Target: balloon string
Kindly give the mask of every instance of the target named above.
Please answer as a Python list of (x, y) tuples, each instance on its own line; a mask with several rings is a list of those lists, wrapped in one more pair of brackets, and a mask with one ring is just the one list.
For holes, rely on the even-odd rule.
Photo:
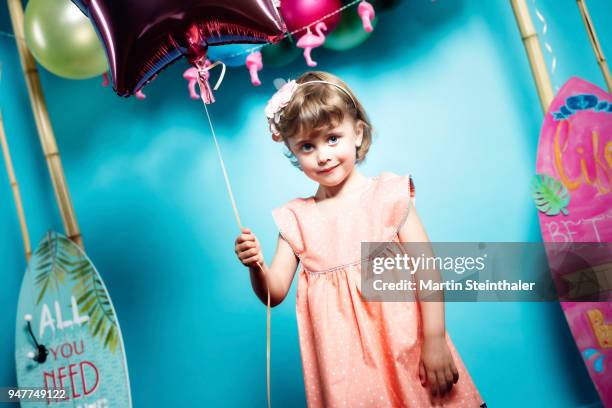
[[(239, 227), (242, 232), (242, 226), (239, 214), (232, 191), (231, 186), (224, 162), (211, 118), (209, 113), (204, 95), (205, 90), (205, 86), (198, 74), (198, 82), (200, 89), (200, 96), (202, 100), (213, 139), (215, 144), (217, 154), (222, 170), (226, 186), (232, 206), (235, 217)], [(270, 379), (271, 341), (271, 316), (270, 293), (267, 281), (265, 278), (266, 273), (262, 265), (258, 261), (257, 265), (266, 281), (267, 293), (266, 334), (266, 373), (267, 395), (267, 404), (268, 408), (271, 407)], [(208, 69), (213, 68), (214, 64), (206, 68)]]
[(224, 162), (216, 136), (209, 112), (207, 108), (207, 104), (204, 99), (205, 91), (202, 81), (198, 78), (200, 89), (200, 95), (203, 102), (204, 107), (215, 145), (216, 151), (223, 173), (224, 179), (231, 203), (236, 220), (240, 228), (242, 228), (242, 226), (239, 214), (232, 191), (231, 186)]

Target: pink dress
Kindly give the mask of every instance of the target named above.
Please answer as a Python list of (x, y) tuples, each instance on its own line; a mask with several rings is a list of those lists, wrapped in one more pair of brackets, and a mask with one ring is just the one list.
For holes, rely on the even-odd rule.
[[(340, 201), (338, 215), (331, 219), (326, 218), (319, 210), (313, 197), (295, 199), (273, 210), (273, 216), (282, 236), (300, 259), (296, 305), (303, 373), (308, 407), (412, 407), (419, 408), (431, 406), (428, 389), (421, 385), (418, 374), (422, 337), (418, 302), (364, 302), (360, 293), (361, 242), (399, 242), (398, 233), (411, 208), (410, 178), (389, 173), (382, 173), (361, 190), (352, 192)], [(446, 337), (459, 374), (459, 380), (441, 405), (447, 407), (480, 407), (483, 402), (450, 339)]]

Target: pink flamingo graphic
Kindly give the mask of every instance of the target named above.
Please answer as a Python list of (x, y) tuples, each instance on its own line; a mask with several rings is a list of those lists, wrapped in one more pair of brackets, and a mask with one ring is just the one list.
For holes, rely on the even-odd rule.
[(247, 57), (246, 62), (247, 69), (249, 70), (251, 81), (254, 86), (258, 86), (261, 85), (261, 81), (259, 80), (258, 73), (263, 67), (262, 55), (260, 51), (255, 51), (257, 52), (253, 52)]
[(322, 45), (325, 41), (325, 35), (323, 32), (323, 30), (327, 31), (327, 25), (323, 22), (318, 22), (315, 27), (316, 35), (311, 33), (310, 27), (307, 28), (307, 33), (302, 36), (298, 41), (296, 45), (300, 48), (304, 48), (304, 56), (306, 60), (308, 66), (312, 67), (317, 66), (317, 62), (313, 61), (311, 57), (311, 50)]
[(362, 20), (363, 27), (366, 32), (371, 32), (373, 29), (371, 22), (375, 17), (375, 12), (373, 6), (369, 3), (364, 0), (358, 5), (358, 13)]

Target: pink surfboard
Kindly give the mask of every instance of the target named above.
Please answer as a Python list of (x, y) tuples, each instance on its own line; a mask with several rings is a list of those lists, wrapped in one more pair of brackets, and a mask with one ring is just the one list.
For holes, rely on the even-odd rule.
[[(559, 243), (600, 242), (612, 242), (612, 96), (591, 83), (575, 77), (567, 82), (555, 97), (544, 120), (539, 141), (536, 169), (538, 176), (534, 183), (548, 183), (549, 189), (559, 194), (553, 200), (541, 202), (536, 198), (543, 241)], [(604, 279), (598, 289), (601, 297), (595, 302), (560, 302), (573, 336), (604, 406), (612, 408), (612, 313), (611, 292), (612, 278), (612, 255), (608, 244), (606, 251), (595, 255), (595, 260), (591, 259), (592, 270), (598, 278)], [(568, 271), (559, 271), (551, 264), (551, 273), (571, 273)], [(568, 281), (573, 277), (566, 275), (564, 279)]]

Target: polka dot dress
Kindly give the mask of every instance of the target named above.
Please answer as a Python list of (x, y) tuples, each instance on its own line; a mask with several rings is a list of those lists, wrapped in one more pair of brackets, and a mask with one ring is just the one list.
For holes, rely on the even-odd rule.
[(483, 402), (448, 335), (447, 340), (460, 377), (449, 395), (432, 403), (428, 390), (420, 384), (418, 366), (422, 341), (419, 306), (417, 302), (367, 302), (362, 299), (360, 287), (361, 260), (361, 242), (398, 242), (398, 232), (410, 211), (412, 184), (409, 176), (400, 176), (390, 173), (383, 173), (368, 182), (361, 190), (349, 193), (339, 201), (331, 216), (320, 211), (313, 197), (295, 199), (273, 211), (273, 216), (282, 236), (300, 259), (296, 307), (302, 363), (308, 407), (413, 407), (418, 408), (434, 406), (455, 407), (480, 407)]

